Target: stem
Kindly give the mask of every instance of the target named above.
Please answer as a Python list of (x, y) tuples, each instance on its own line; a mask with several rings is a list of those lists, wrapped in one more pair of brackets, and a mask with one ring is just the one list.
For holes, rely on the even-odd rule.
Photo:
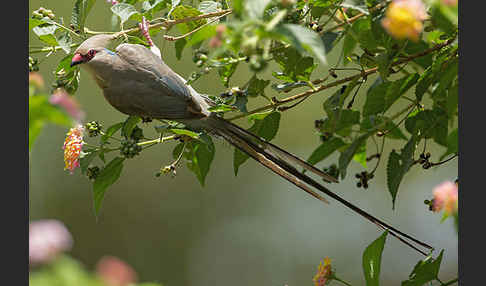
[(441, 284), (441, 286), (446, 286), (451, 285), (457, 282), (458, 282), (458, 278), (454, 278), (456, 279), (453, 279), (447, 282), (443, 283), (440, 281), (439, 281)]
[[(54, 46), (56, 47), (46, 47), (35, 49), (29, 50), (29, 54), (37, 53), (48, 52), (54, 52), (63, 48), (59, 46)], [(79, 44), (71, 44), (70, 46), (71, 48), (79, 46)]]
[(352, 286), (351, 284), (335, 276), (334, 275), (333, 280), (335, 280), (339, 282), (348, 286)]
[(142, 142), (136, 144), (139, 146), (143, 146), (155, 143), (162, 143), (167, 141), (176, 139), (180, 137), (179, 135), (170, 135), (172, 136), (163, 137), (155, 139)]

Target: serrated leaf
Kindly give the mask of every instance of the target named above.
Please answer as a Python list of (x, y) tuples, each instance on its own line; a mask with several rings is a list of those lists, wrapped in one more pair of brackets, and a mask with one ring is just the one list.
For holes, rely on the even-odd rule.
[[(271, 141), (275, 136), (278, 130), (281, 116), (279, 112), (269, 112), (271, 113), (254, 114), (248, 118), (254, 121), (254, 125), (247, 130), (258, 136), (263, 138), (268, 141)], [(244, 153), (235, 148), (234, 159), (234, 171), (236, 176), (239, 168), (249, 157)]]
[(381, 267), (381, 262), (382, 254), (386, 240), (387, 235), (389, 231), (385, 231), (381, 236), (370, 244), (365, 250), (363, 254), (362, 261), (363, 270), (367, 286), (379, 286), (379, 279)]
[(318, 58), (322, 64), (327, 65), (326, 54), (325, 47), (319, 35), (314, 31), (296, 24), (284, 24), (279, 26), (274, 30), (278, 33), (286, 37), (289, 42), (301, 53), (308, 51)]
[(123, 166), (124, 158), (120, 157), (116, 157), (111, 161), (101, 170), (99, 174), (96, 178), (93, 184), (94, 205), (95, 215), (98, 216), (104, 197), (107, 188), (117, 181), (120, 176)]
[(214, 146), (212, 141), (209, 136), (210, 143), (209, 147), (205, 146), (208, 144), (198, 141), (191, 141), (186, 144), (186, 153), (184, 154), (185, 158), (189, 161), (187, 165), (190, 170), (193, 171), (201, 184), (204, 188), (205, 183), (205, 179), (210, 168), (212, 161), (214, 157)]
[(185, 38), (181, 38), (176, 41), (175, 42), (176, 58), (179, 60), (181, 59), (182, 53), (183, 50), (186, 45), (187, 42)]
[(130, 19), (134, 20), (139, 21), (143, 18), (139, 11), (137, 11), (135, 7), (132, 5), (124, 3), (118, 3), (111, 7), (111, 11), (119, 17), (122, 24), (129, 20)]
[(72, 12), (71, 20), (71, 24), (75, 27), (74, 28), (82, 33), (84, 33), (84, 28), (86, 19), (92, 7), (96, 1), (97, 0), (76, 0)]
[(80, 157), (79, 161), (82, 174), (85, 175), (88, 168), (91, 162), (99, 155), (100, 151), (95, 151), (87, 153), (82, 153), (82, 155)]
[(109, 127), (106, 131), (104, 135), (102, 135), (101, 140), (101, 144), (104, 144), (108, 139), (109, 138), (114, 134), (120, 129), (124, 126), (124, 122), (120, 122), (120, 123), (115, 124)]
[(231, 77), (234, 73), (239, 63), (240, 62), (236, 62), (234, 63), (228, 64), (218, 67), (218, 73), (220, 77), (220, 79), (224, 86), (227, 87), (229, 86), (229, 82)]
[(310, 80), (310, 77), (313, 71), (317, 66), (314, 62), (313, 57), (308, 57), (302, 56), (295, 48), (291, 47), (290, 48), (277, 50), (273, 53), (274, 57), (274, 60), (278, 63), (281, 68), (282, 72), (274, 72), (273, 75), (275, 77), (284, 80), (288, 82), (299, 82), (304, 81), (306, 82)]
[(362, 135), (356, 139), (341, 153), (338, 161), (339, 165), (339, 173), (341, 174), (341, 178), (344, 179), (346, 175), (346, 171), (348, 166), (356, 152), (358, 151), (361, 145), (365, 143), (367, 139), (373, 133), (367, 133)]
[(253, 97), (261, 96), (265, 97), (264, 89), (269, 85), (270, 81), (271, 80), (267, 80), (259, 79), (254, 74), (246, 86), (246, 92), (248, 96)]
[(66, 32), (57, 37), (57, 41), (59, 45), (63, 50), (66, 54), (70, 54), (71, 48), (72, 40), (68, 32)]
[[(201, 15), (201, 12), (195, 8), (190, 6), (181, 5), (176, 7), (175, 7), (172, 12), (172, 18), (175, 20)], [(183, 34), (185, 34), (205, 24), (208, 21), (205, 19), (199, 19), (201, 20), (189, 21), (191, 22), (181, 23), (176, 25), (179, 31)], [(191, 37), (189, 35), (188, 39)]]
[(416, 148), (417, 140), (415, 136), (412, 136), (411, 138), (401, 151), (401, 154), (399, 154), (394, 150), (390, 153), (387, 165), (387, 183), (389, 191), (392, 197), (392, 209), (394, 209), (395, 205), (396, 198), (398, 193), (399, 186), (405, 174), (407, 173), (414, 162), (413, 156)]
[(120, 134), (126, 138), (130, 138), (132, 132), (138, 123), (139, 123), (143, 120), (138, 116), (130, 116), (124, 121), (122, 129)]
[(363, 116), (367, 116), (380, 113), (385, 112), (405, 93), (416, 83), (420, 76), (416, 73), (392, 82), (384, 82), (372, 87), (368, 90), (365, 104), (363, 108)]
[(443, 255), (444, 250), (441, 250), (439, 256), (434, 260), (431, 255), (420, 261), (416, 264), (412, 272), (409, 276), (409, 280), (402, 281), (401, 286), (420, 286), (424, 285), (428, 282), (432, 281), (438, 278), (438, 274)]
[(433, 138), (435, 142), (443, 146), (447, 146), (448, 122), (447, 116), (446, 112), (437, 108), (429, 111), (429, 109), (423, 110), (417, 113), (413, 116), (409, 116), (405, 121), (405, 127), (407, 131), (413, 135), (417, 135), (421, 138)]
[(336, 137), (332, 137), (324, 142), (317, 148), (316, 148), (307, 160), (308, 164), (314, 165), (318, 163), (326, 158), (334, 152), (340, 148), (346, 145), (340, 138)]
[(47, 22), (41, 19), (29, 18), (29, 30), (32, 30), (33, 28), (43, 24), (46, 24)]
[(203, 1), (199, 3), (198, 10), (205, 14), (217, 12), (221, 10), (221, 4), (217, 2), (213, 1)]
[(55, 46), (59, 45), (54, 34), (58, 27), (54, 25), (45, 25), (41, 26), (37, 26), (32, 29), (32, 30), (38, 37), (41, 41), (49, 45), (50, 46)]

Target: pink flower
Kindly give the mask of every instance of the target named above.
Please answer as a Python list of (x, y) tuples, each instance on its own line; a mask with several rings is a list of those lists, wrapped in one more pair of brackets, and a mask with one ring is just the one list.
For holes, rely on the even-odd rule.
[(435, 212), (439, 212), (443, 209), (449, 215), (457, 212), (458, 204), (458, 186), (452, 182), (447, 181), (435, 187), (433, 192), (434, 196), (433, 202), (433, 206), (432, 210)]
[(75, 168), (80, 166), (79, 159), (81, 153), (83, 142), (83, 137), (84, 127), (81, 125), (76, 126), (78, 127), (71, 128), (67, 135), (63, 146), (64, 154), (65, 170), (68, 169), (72, 174)]
[(52, 104), (61, 106), (72, 118), (78, 122), (80, 122), (85, 118), (85, 113), (81, 109), (79, 104), (74, 97), (70, 96), (63, 88), (57, 88), (48, 100)]
[(97, 264), (96, 269), (97, 273), (105, 283), (109, 286), (123, 286), (131, 284), (136, 282), (137, 278), (136, 272), (134, 271), (132, 267), (123, 261), (115, 257), (111, 256), (103, 256)]
[(37, 72), (29, 72), (29, 84), (32, 84), (39, 89), (42, 89), (44, 86), (44, 81), (41, 75)]
[(33, 266), (50, 262), (60, 253), (71, 249), (73, 241), (71, 235), (64, 225), (64, 224), (56, 220), (40, 220), (29, 223), (29, 264)]
[(315, 286), (322, 286), (326, 285), (327, 282), (329, 282), (332, 274), (331, 265), (331, 260), (327, 257), (325, 257), (323, 261), (321, 261), (318, 267), (318, 271), (316, 275), (315, 275), (313, 279), (314, 283)]
[(422, 31), (423, 27), (423, 22), (427, 17), (425, 6), (421, 0), (394, 0), (387, 9), (386, 16), (382, 21), (382, 26), (386, 29), (389, 34), (398, 39), (403, 39), (407, 38), (417, 42)]
[(115, 0), (107, 0), (106, 2), (111, 4), (114, 5), (118, 4), (119, 2)]

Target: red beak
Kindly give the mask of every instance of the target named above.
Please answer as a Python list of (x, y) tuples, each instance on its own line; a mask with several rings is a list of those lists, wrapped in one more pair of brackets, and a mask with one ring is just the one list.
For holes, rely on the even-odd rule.
[(75, 54), (72, 59), (70, 66), (72, 67), (78, 64), (80, 64), (84, 62), (85, 60), (83, 56), (79, 54)]

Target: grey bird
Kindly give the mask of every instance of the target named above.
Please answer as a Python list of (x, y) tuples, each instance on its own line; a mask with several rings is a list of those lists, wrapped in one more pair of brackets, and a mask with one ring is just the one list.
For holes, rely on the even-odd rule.
[(81, 64), (93, 77), (98, 85), (103, 91), (104, 96), (111, 105), (122, 113), (147, 118), (172, 120), (180, 122), (194, 130), (203, 130), (223, 138), (231, 144), (272, 171), (316, 198), (327, 203), (326, 199), (312, 189), (314, 188), (334, 199), (396, 237), (401, 241), (424, 255), (428, 254), (411, 243), (412, 242), (428, 249), (433, 249), (431, 246), (408, 235), (385, 223), (334, 193), (310, 177), (296, 169), (295, 164), (320, 176), (328, 182), (337, 182), (336, 179), (277, 146), (226, 120), (208, 110), (213, 104), (208, 98), (200, 94), (187, 84), (185, 80), (164, 63), (164, 61), (147, 48), (141, 45), (124, 43), (117, 46), (115, 52), (106, 49), (115, 39), (113, 35), (102, 34), (93, 36), (84, 41), (75, 51), (72, 59), (71, 66)]

